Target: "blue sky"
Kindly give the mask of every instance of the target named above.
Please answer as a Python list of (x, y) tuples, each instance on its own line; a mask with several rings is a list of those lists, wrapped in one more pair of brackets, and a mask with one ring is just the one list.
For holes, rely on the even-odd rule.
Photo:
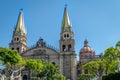
[(46, 42), (47, 43), (58, 48), (59, 50), (59, 43), (61, 27), (62, 17), (63, 19), (63, 13), (65, 5), (66, 3), (68, 6), (68, 10), (70, 18), (72, 24), (72, 28), (74, 32), (75, 44), (75, 48), (77, 55), (83, 46), (83, 41), (87, 38), (89, 42), (89, 44), (96, 52), (96, 54), (100, 54), (102, 52), (107, 48), (111, 46), (114, 46), (116, 42), (120, 40), (120, 0), (33, 0), (0, 0), (0, 46), (9, 48), (8, 47), (11, 40), (14, 27), (16, 24), (19, 12), (21, 8), (23, 8), (25, 23), (25, 24), (27, 31), (27, 42), (28, 46), (33, 46), (40, 37), (41, 36)]

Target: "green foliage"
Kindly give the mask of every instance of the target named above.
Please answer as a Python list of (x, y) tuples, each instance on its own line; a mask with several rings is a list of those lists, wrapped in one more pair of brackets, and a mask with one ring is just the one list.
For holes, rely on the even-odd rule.
[(40, 78), (36, 77), (31, 77), (31, 79), (29, 80), (42, 80)]
[(25, 62), (24, 61), (22, 57), (17, 53), (17, 51), (12, 50), (4, 48), (0, 48), (0, 60), (4, 62), (4, 64), (15, 65), (21, 63)]
[(101, 58), (94, 61), (92, 61), (88, 63), (87, 62), (84, 66), (83, 64), (83, 68), (87, 69), (89, 73), (96, 74), (96, 77), (97, 75), (100, 79), (104, 73), (105, 72), (107, 74), (111, 72), (115, 72), (118, 68), (119, 64), (118, 58), (117, 60), (118, 56), (119, 50), (115, 48), (111, 47), (107, 49), (106, 49), (104, 54), (103, 54)]
[(83, 68), (87, 70), (88, 70), (89, 73), (94, 74), (97, 76), (101, 76), (101, 75), (105, 69), (105, 67), (104, 60), (98, 59), (97, 60), (89, 62), (83, 65)]
[(12, 76), (14, 71), (19, 69), (25, 65), (25, 61), (24, 60), (18, 53), (18, 52), (10, 49), (4, 48), (0, 48), (0, 61), (4, 62), (3, 63), (4, 66), (5, 64), (5, 70), (4, 68), (3, 72), (9, 80), (10, 76)]
[[(101, 58), (91, 62), (87, 63), (84, 65), (83, 64), (83, 68), (87, 69), (89, 73), (95, 74), (100, 78), (98, 79), (102, 80), (102, 77), (101, 77), (104, 73), (108, 74), (112, 72), (119, 71), (120, 63), (120, 59), (119, 61), (120, 57), (120, 41), (118, 41), (116, 45), (116, 48), (112, 47), (110, 47), (105, 50), (103, 55), (101, 55)], [(112, 79), (108, 79), (106, 80), (110, 80)]]
[(97, 66), (98, 66), (97, 62), (93, 61), (89, 62), (87, 64), (83, 65), (83, 68), (90, 71), (87, 72), (94, 74), (98, 73), (97, 72)]
[(42, 61), (37, 59), (26, 59), (26, 62), (25, 67), (29, 69), (29, 70), (36, 71), (39, 73), (42, 72), (43, 66)]
[(63, 75), (59, 74), (58, 75), (59, 69), (59, 67), (54, 65), (55, 64), (49, 63), (42, 63), (42, 61), (37, 59), (26, 59), (24, 60), (18, 53), (18, 52), (13, 50), (4, 48), (0, 48), (0, 62), (4, 64), (5, 66), (6, 64), (6, 71), (7, 69), (9, 73), (9, 70), (11, 75), (12, 71), (19, 69), (21, 66), (25, 66), (30, 72), (32, 70), (33, 72), (38, 74), (40, 75), (36, 78), (36, 77), (31, 78), (33, 79), (38, 79), (40, 80), (40, 78), (46, 78), (48, 80), (65, 80), (65, 77)]
[(116, 48), (119, 48), (120, 50), (120, 42), (119, 40), (116, 44)]
[(118, 73), (111, 73), (107, 75), (104, 75), (102, 80), (120, 80), (120, 72), (116, 72)]
[(5, 69), (11, 70), (12, 72), (12, 70), (20, 68), (22, 66), (24, 66), (25, 62), (23, 58), (18, 54), (18, 52), (10, 49), (4, 48), (0, 48), (0, 60), (3, 62), (3, 66), (4, 64), (6, 68)]
[(119, 67), (120, 62), (118, 58), (119, 58), (120, 54), (118, 53), (120, 53), (119, 49), (112, 47), (110, 47), (106, 49), (102, 57), (103, 57), (104, 60), (106, 65), (105, 68), (106, 66), (106, 74), (113, 72), (115, 72)]
[(80, 74), (78, 78), (78, 80), (93, 80), (95, 77), (95, 75), (93, 74)]
[(106, 49), (102, 57), (107, 60), (111, 60), (109, 61), (113, 60), (116, 60), (120, 54), (118, 53), (120, 52), (117, 48), (111, 47), (110, 47)]
[(53, 80), (54, 79), (54, 75), (59, 72), (59, 67), (54, 65), (51, 63), (45, 62), (47, 63), (42, 64), (44, 65), (43, 70), (40, 74), (41, 77), (46, 77), (47, 79), (48, 80)]
[(66, 77), (61, 74), (55, 74), (54, 76), (54, 80), (66, 80)]

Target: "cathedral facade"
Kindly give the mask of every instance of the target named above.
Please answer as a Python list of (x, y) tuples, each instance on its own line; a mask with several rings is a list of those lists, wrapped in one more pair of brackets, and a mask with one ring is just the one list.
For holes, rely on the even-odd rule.
[[(85, 73), (85, 70), (82, 69), (81, 65), (87, 63), (87, 62), (95, 59), (95, 51), (88, 45), (88, 41), (86, 39), (84, 42), (84, 46), (81, 50), (80, 48), (79, 58), (80, 58), (78, 62), (77, 60), (75, 50), (75, 45), (74, 32), (73, 32), (71, 23), (69, 17), (67, 7), (65, 7), (64, 10), (63, 18), (61, 28), (59, 44), (59, 51), (54, 48), (50, 46), (41, 38), (39, 39), (33, 47), (29, 48), (27, 45), (26, 35), (26, 31), (24, 23), (24, 19), (23, 12), (21, 9), (18, 18), (18, 20), (15, 29), (14, 28), (12, 39), (9, 45), (9, 48), (13, 50), (17, 50), (21, 56), (25, 57), (23, 58), (28, 58), (28, 57), (42, 60), (44, 62), (50, 62), (54, 64), (54, 65), (58, 65), (60, 67), (60, 71), (59, 73), (65, 75), (67, 80), (77, 80), (78, 73), (79, 74)], [(24, 77), (24, 76), (28, 77), (28, 73), (26, 72), (24, 72), (22, 76)]]

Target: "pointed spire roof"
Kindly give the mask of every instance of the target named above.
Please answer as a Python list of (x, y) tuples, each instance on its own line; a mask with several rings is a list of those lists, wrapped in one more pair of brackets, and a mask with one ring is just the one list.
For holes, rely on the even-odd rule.
[(69, 18), (67, 7), (67, 5), (65, 5), (63, 17), (62, 23), (62, 27), (71, 27), (72, 26)]
[(20, 9), (19, 15), (15, 29), (15, 33), (26, 34), (26, 31), (24, 21), (23, 9)]

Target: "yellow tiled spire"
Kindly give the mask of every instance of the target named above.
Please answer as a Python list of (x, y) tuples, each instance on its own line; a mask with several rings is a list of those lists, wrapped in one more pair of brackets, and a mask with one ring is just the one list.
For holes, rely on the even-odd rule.
[(24, 19), (23, 10), (21, 8), (19, 15), (17, 23), (15, 29), (15, 33), (24, 34), (26, 34), (25, 24), (24, 23)]
[(68, 14), (67, 5), (65, 5), (63, 17), (62, 23), (62, 27), (67, 28), (67, 27), (71, 27), (72, 26), (70, 22), (69, 15)]

